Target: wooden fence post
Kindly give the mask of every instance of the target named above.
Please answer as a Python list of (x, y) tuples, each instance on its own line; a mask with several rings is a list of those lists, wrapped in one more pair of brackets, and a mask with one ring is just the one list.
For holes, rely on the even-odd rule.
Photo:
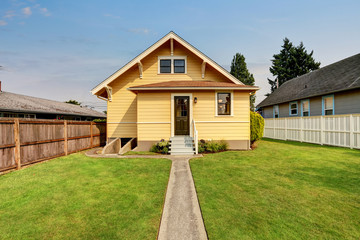
[(349, 133), (350, 139), (350, 148), (352, 149), (354, 146), (354, 116), (351, 114), (350, 113), (349, 119), (349, 123), (350, 127), (349, 125), (350, 135)]
[(91, 120), (90, 127), (90, 137), (91, 135), (90, 139), (90, 143), (91, 147), (90, 145), (91, 149), (93, 146), (93, 123)]
[(276, 127), (275, 129), (276, 125), (276, 118), (273, 118), (273, 138), (277, 138), (275, 137), (276, 135)]
[(303, 130), (304, 126), (302, 125), (304, 125), (304, 121), (303, 117), (300, 117), (300, 142), (303, 142), (304, 136), (303, 138), (304, 133)]
[(19, 120), (20, 119), (16, 118), (14, 120), (14, 131), (15, 149), (15, 160), (17, 167), (17, 169), (20, 169), (21, 167), (21, 160), (20, 147), (21, 149), (20, 140), (20, 127)]
[(287, 138), (287, 118), (284, 118), (285, 124), (285, 135), (284, 133), (285, 137), (284, 135), (285, 139), (284, 139), (286, 142)]
[(320, 143), (322, 146), (325, 142), (325, 136), (324, 132), (325, 126), (325, 120), (323, 116), (321, 116), (320, 123)]
[(67, 120), (64, 120), (64, 154), (67, 155), (68, 155), (68, 141), (67, 126)]

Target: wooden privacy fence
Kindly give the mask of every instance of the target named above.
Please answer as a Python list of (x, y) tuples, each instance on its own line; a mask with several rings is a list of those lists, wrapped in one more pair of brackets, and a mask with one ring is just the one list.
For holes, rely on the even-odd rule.
[(308, 117), (273, 118), (265, 118), (265, 122), (264, 137), (283, 140), (288, 140), (312, 143), (324, 145), (330, 145), (344, 147), (355, 148), (360, 149), (360, 114), (353, 114), (349, 115), (318, 116)]
[(33, 163), (65, 155), (79, 151), (102, 145), (106, 142), (106, 123), (71, 121), (16, 119), (0, 119), (0, 171), (3, 171), (16, 168), (19, 169), (23, 166)]

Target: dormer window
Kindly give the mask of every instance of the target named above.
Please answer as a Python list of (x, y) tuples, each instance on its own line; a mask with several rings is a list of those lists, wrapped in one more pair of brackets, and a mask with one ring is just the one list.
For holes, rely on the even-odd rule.
[(185, 73), (186, 75), (187, 66), (186, 61), (186, 57), (184, 56), (163, 56), (159, 57), (159, 62), (158, 67), (159, 65), (158, 72), (160, 74), (183, 74)]
[(169, 59), (164, 59), (160, 60), (160, 73), (171, 73), (171, 60)]

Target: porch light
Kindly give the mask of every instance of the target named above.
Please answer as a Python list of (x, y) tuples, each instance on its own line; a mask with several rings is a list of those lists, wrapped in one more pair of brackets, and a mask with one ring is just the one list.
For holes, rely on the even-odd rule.
[(194, 98), (194, 103), (197, 103), (197, 97)]

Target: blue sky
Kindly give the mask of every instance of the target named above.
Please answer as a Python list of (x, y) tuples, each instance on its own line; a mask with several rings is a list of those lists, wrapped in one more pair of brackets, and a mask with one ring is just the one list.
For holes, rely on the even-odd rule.
[(360, 0), (326, 1), (202, 1), (126, 1), (62, 0), (52, 1), (30, 0), (2, 0), (0, 7), (0, 78), (4, 91), (6, 91), (62, 101), (74, 99), (101, 110), (105, 109), (106, 103), (91, 95), (89, 91), (95, 86), (123, 65), (163, 36), (172, 30), (220, 64), (228, 70), (234, 53), (239, 52), (245, 55), (249, 70), (254, 74), (256, 83), (261, 89), (257, 94), (257, 104), (269, 90), (266, 78), (272, 76), (269, 70), (272, 56), (280, 51), (283, 39), (287, 37), (297, 46), (302, 40), (307, 50), (314, 50), (314, 58), (324, 66), (360, 52)]

